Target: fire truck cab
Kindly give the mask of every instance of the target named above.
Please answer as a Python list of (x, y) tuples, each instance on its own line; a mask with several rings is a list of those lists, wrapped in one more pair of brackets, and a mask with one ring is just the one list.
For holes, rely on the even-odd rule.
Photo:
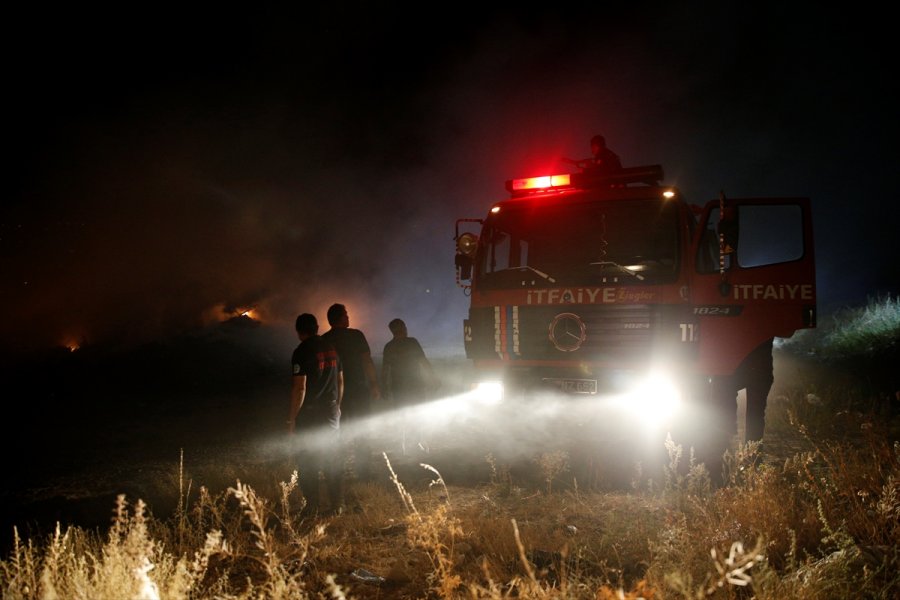
[[(773, 338), (791, 336), (796, 330), (816, 326), (816, 296), (811, 207), (808, 198), (726, 198), (724, 194), (702, 206), (691, 205), (677, 188), (660, 184), (664, 176), (661, 165), (626, 168), (611, 174), (579, 172), (507, 180), (507, 196), (491, 204), (484, 217), (457, 220), (455, 233), (457, 282), (469, 297), (469, 314), (463, 325), (465, 350), (480, 379), (500, 382), (507, 403), (520, 396), (552, 390), (575, 398), (614, 396), (649, 414), (677, 409), (678, 403), (694, 407), (694, 414), (714, 415), (702, 428), (721, 430), (720, 440), (734, 433), (737, 390), (755, 390), (754, 402), (764, 405), (772, 381), (771, 354)], [(748, 437), (762, 437), (761, 412), (747, 419)], [(630, 393), (629, 389), (652, 389), (649, 399)], [(645, 387), (649, 381), (664, 382), (666, 387)]]

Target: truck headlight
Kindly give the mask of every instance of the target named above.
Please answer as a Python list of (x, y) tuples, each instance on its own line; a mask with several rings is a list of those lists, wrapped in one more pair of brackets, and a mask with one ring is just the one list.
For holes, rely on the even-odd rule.
[(502, 382), (496, 381), (484, 381), (478, 383), (472, 392), (472, 396), (475, 401), (481, 404), (488, 405), (495, 405), (503, 402), (504, 392), (504, 388)]
[(627, 393), (619, 397), (620, 405), (635, 416), (651, 424), (660, 423), (675, 414), (681, 405), (681, 394), (679, 389), (672, 379), (662, 372), (652, 372), (642, 379)]

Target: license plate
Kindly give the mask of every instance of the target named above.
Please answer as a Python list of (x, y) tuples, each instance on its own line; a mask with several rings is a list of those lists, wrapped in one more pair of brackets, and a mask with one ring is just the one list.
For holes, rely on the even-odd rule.
[(550, 378), (545, 378), (544, 381), (557, 387), (566, 393), (575, 394), (597, 394), (597, 380), (591, 379), (572, 379)]

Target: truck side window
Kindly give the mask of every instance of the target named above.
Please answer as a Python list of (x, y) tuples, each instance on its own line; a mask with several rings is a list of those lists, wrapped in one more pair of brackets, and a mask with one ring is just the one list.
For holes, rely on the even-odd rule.
[(486, 263), (483, 270), (488, 273), (506, 269), (510, 267), (511, 247), (511, 236), (504, 232), (494, 229), (489, 236), (490, 241), (489, 252), (485, 255)]
[(800, 259), (804, 252), (802, 211), (799, 205), (782, 205), (741, 205), (737, 208), (739, 213), (740, 235), (737, 251), (737, 260), (740, 267), (745, 268), (782, 263)]
[(512, 268), (529, 265), (529, 245), (527, 241), (517, 239), (508, 233), (497, 229), (492, 229), (486, 237), (489, 241), (489, 251), (485, 253), (485, 261), (483, 267), (484, 273), (492, 273)]

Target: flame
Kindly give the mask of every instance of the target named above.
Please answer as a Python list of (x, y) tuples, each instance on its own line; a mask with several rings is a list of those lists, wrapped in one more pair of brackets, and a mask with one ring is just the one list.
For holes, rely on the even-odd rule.
[(72, 337), (67, 337), (62, 341), (62, 346), (66, 348), (71, 352), (75, 352), (81, 348), (81, 343), (76, 339)]
[(256, 306), (227, 306), (223, 303), (219, 303), (203, 311), (201, 318), (203, 323), (206, 325), (225, 322), (235, 318), (243, 317), (262, 322), (263, 320), (263, 311)]

